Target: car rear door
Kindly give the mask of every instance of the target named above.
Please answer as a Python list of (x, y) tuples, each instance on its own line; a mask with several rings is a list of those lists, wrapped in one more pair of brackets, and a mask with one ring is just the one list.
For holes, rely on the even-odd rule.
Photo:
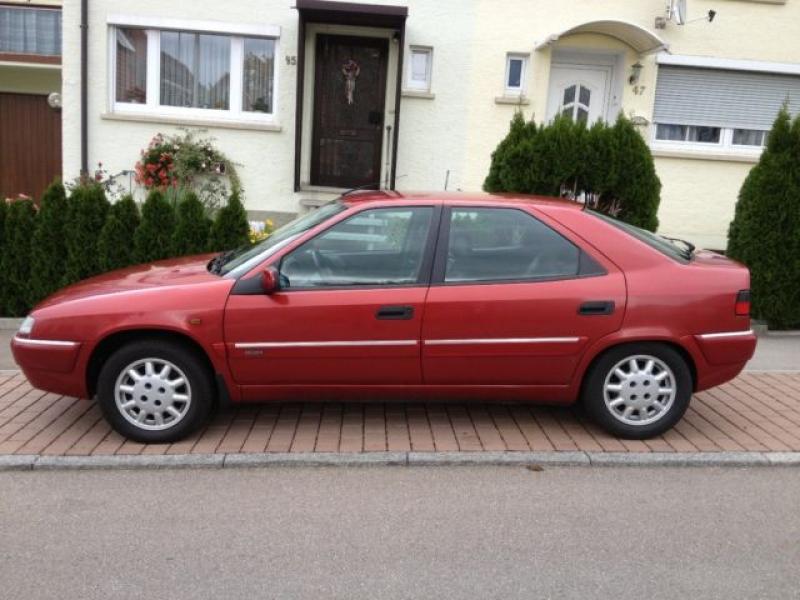
[(225, 330), (229, 362), (235, 381), (245, 386), (294, 385), (378, 385), (419, 384), (421, 380), (420, 336), (424, 301), (428, 288), (440, 207), (432, 204), (364, 209), (338, 222), (283, 256), (279, 264), (280, 289), (271, 294), (232, 294), (226, 307)]
[(547, 224), (526, 209), (499, 207), (454, 206), (445, 209), (431, 287), (427, 297), (422, 333), (423, 380), (428, 385), (564, 385), (569, 383), (581, 354), (590, 343), (618, 329), (624, 314), (626, 292), (623, 274), (604, 257), (589, 254), (568, 232), (552, 221)]

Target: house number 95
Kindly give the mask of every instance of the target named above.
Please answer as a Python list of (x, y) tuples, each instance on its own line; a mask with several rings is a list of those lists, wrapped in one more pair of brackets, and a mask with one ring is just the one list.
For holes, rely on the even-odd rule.
[(293, 66), (297, 64), (297, 60), (296, 56), (285, 55), (286, 64), (288, 65), (292, 65)]

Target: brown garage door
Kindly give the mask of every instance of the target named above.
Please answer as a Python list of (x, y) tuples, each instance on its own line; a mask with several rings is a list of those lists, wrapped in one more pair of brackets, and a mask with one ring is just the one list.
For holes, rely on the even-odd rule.
[(22, 94), (0, 93), (0, 197), (14, 196), (23, 193), (38, 198), (50, 182), (61, 174), (61, 112), (49, 107), (46, 96)]

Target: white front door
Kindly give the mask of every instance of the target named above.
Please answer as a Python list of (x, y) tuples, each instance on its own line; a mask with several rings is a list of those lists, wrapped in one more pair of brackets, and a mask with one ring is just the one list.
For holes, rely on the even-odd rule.
[(589, 124), (601, 119), (607, 119), (609, 89), (612, 72), (611, 67), (574, 65), (564, 66), (553, 65), (551, 69), (547, 111), (548, 121), (553, 119), (561, 113), (573, 119), (585, 121)]

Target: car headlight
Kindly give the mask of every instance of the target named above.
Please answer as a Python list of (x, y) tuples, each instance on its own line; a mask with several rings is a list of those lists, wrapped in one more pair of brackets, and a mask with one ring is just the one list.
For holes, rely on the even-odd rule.
[(35, 319), (28, 315), (23, 321), (18, 331), (19, 334), (26, 336), (30, 336), (35, 323)]

